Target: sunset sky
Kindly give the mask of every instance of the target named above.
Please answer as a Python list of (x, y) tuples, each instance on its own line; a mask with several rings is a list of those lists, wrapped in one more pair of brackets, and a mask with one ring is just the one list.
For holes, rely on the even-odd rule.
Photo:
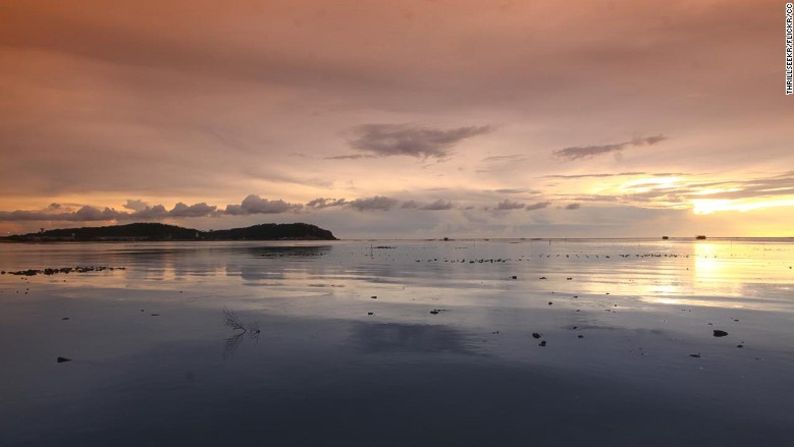
[(0, 234), (58, 227), (158, 221), (205, 229), (273, 222), (309, 222), (330, 229), (339, 237), (544, 236), (794, 236), (794, 96), (784, 95), (784, 2), (780, 1), (469, 1), (465, 0), (385, 1), (10, 1), (0, 2)]

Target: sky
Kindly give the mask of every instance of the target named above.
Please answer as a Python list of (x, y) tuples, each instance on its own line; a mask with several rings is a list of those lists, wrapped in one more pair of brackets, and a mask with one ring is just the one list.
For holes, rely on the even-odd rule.
[(794, 97), (784, 94), (784, 1), (527, 1), (477, 0), (325, 1), (83, 0), (65, 1), (11, 0), (0, 3), (0, 235), (50, 228), (156, 221), (203, 229), (217, 229), (271, 222), (309, 222), (331, 230), (339, 237), (614, 237), (706, 234), (716, 236), (794, 236)]

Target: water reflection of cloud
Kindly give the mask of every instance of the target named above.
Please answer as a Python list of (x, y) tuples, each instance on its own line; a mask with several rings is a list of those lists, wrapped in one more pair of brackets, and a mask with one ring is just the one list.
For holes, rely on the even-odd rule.
[(434, 325), (389, 323), (355, 323), (352, 329), (352, 343), (362, 351), (369, 353), (392, 353), (396, 352), (435, 353), (445, 352), (471, 355), (475, 353), (469, 345), (466, 335), (458, 331), (445, 326)]

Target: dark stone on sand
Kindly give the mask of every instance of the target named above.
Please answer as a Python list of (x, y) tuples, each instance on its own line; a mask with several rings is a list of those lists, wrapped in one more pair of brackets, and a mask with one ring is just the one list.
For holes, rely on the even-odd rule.
[(533, 332), (532, 335), (532, 337), (536, 339), (540, 339), (541, 338), (541, 334), (537, 333), (538, 332)]
[(716, 337), (723, 337), (728, 335), (729, 334), (725, 331), (721, 330), (714, 330), (713, 332), (713, 336)]
[(517, 279), (517, 276), (513, 275), (515, 276), (512, 276), (512, 280), (513, 278), (514, 280)]
[(377, 296), (371, 296), (371, 299), (377, 299)]
[(550, 306), (554, 303), (550, 301), (548, 303), (549, 307)]
[(57, 363), (62, 363), (71, 361), (71, 359), (66, 357), (58, 356), (56, 360)]
[(548, 278), (544, 276), (543, 276), (538, 279), (542, 280), (546, 280)]

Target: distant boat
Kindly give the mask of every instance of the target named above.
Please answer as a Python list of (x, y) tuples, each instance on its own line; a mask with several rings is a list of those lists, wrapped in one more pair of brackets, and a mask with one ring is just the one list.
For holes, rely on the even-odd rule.
[(662, 239), (665, 240), (669, 240), (669, 236), (662, 236)]
[(704, 235), (697, 235), (696, 238), (696, 240), (706, 240), (706, 236)]

